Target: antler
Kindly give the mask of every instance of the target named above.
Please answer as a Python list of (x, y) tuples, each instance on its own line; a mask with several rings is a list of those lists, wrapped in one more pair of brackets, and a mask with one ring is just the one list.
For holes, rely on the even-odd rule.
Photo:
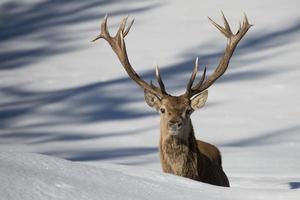
[(193, 87), (193, 83), (195, 79), (197, 71), (198, 71), (198, 57), (196, 60), (194, 69), (188, 84), (187, 89), (185, 95), (189, 97), (191, 97), (203, 91), (211, 86), (218, 78), (222, 76), (228, 67), (229, 62), (231, 57), (232, 56), (235, 49), (239, 42), (247, 32), (252, 25), (249, 24), (248, 21), (246, 14), (244, 14), (244, 19), (242, 24), (240, 23), (239, 29), (236, 34), (233, 34), (226, 18), (222, 11), (222, 15), (224, 23), (224, 27), (221, 26), (215, 22), (210, 18), (209, 19), (216, 28), (228, 39), (225, 51), (219, 63), (219, 64), (212, 74), (206, 79), (205, 78), (206, 72), (206, 68), (204, 68), (203, 74), (200, 81)]
[(92, 39), (93, 42), (101, 38), (105, 39), (110, 45), (117, 56), (119, 60), (132, 80), (134, 80), (142, 89), (147, 90), (160, 97), (162, 97), (167, 94), (162, 80), (160, 74), (158, 66), (156, 69), (156, 77), (158, 82), (160, 86), (160, 88), (157, 87), (152, 84), (153, 83), (149, 84), (139, 77), (139, 76), (132, 67), (129, 61), (127, 54), (126, 47), (124, 39), (128, 33), (134, 22), (134, 20), (132, 20), (130, 24), (126, 27), (128, 16), (123, 19), (115, 36), (113, 38), (109, 33), (109, 32), (107, 28), (107, 22), (108, 17), (107, 13), (101, 25), (101, 32), (93, 41)]

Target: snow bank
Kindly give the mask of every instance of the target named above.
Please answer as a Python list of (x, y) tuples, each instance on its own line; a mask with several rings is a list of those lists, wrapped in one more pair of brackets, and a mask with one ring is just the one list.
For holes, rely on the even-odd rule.
[(112, 200), (157, 199), (204, 199), (208, 200), (219, 199), (238, 200), (257, 199), (269, 200), (284, 199), (297, 199), (300, 193), (286, 190), (273, 190), (259, 189), (253, 190), (249, 189), (225, 188), (210, 185), (171, 175), (145, 170), (137, 170), (132, 167), (126, 167), (118, 165), (108, 164), (104, 164), (96, 167), (80, 163), (73, 162), (34, 153), (0, 152), (0, 179), (1, 183), (0, 194), (1, 199), (18, 200), (52, 199), (93, 200), (107, 199)]

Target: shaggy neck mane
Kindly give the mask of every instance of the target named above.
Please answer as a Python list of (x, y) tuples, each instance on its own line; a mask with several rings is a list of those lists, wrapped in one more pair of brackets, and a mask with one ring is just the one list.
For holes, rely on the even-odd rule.
[(160, 158), (162, 162), (162, 167), (165, 172), (174, 174), (194, 179), (198, 179), (199, 175), (198, 166), (201, 165), (201, 155), (197, 147), (196, 139), (195, 138), (193, 128), (191, 122), (190, 124), (189, 132), (184, 132), (186, 137), (182, 137), (172, 136), (168, 134), (164, 128), (161, 128), (160, 149), (159, 147), (160, 153)]

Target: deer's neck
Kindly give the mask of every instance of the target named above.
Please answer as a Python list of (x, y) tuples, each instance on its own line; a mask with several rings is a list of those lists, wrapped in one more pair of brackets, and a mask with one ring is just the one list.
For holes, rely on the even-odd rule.
[(161, 124), (160, 143), (159, 148), (162, 167), (164, 172), (175, 174), (181, 176), (187, 177), (195, 179), (198, 175), (197, 167), (198, 165), (198, 155), (199, 153), (197, 147), (196, 141), (192, 124), (189, 119), (189, 123), (187, 127), (185, 127), (184, 131), (181, 135), (175, 136), (170, 135), (167, 131), (168, 131), (166, 127), (162, 126), (162, 122)]

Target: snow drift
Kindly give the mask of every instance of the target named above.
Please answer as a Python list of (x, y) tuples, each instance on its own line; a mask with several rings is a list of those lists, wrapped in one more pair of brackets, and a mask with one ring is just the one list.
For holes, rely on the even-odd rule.
[(171, 175), (145, 170), (137, 170), (132, 167), (128, 167), (110, 164), (103, 164), (96, 167), (80, 163), (73, 162), (34, 153), (0, 152), (0, 179), (1, 183), (0, 194), (1, 199), (25, 200), (46, 199), (98, 200), (103, 199), (115, 200), (168, 199), (204, 199), (208, 200), (219, 199), (237, 200), (244, 199), (261, 199), (265, 200), (288, 199), (290, 200), (299, 198), (299, 192), (280, 190), (226, 188), (218, 187)]

